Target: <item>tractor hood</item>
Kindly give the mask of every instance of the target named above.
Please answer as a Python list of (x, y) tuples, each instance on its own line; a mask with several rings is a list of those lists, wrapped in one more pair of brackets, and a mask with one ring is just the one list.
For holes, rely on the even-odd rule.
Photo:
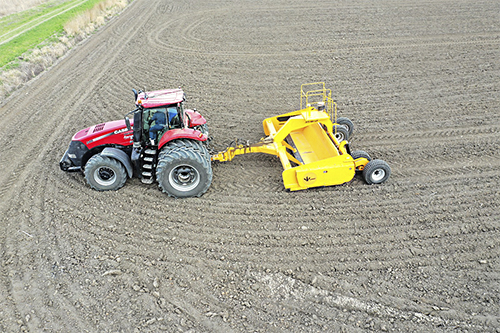
[[(125, 120), (117, 120), (99, 124), (89, 127), (78, 132), (73, 137), (72, 141), (79, 141), (85, 144), (90, 149), (96, 146), (106, 144), (130, 145), (132, 141), (132, 130), (128, 131)], [(130, 120), (132, 126), (134, 121)]]
[(162, 90), (147, 92), (141, 92), (138, 96), (136, 102), (137, 106), (141, 105), (145, 108), (151, 108), (180, 103), (185, 100), (185, 96), (183, 90), (179, 89), (165, 89), (167, 90)]

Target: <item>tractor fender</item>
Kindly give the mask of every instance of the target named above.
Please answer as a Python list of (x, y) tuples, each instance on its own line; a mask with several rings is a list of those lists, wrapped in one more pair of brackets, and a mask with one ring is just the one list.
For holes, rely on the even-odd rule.
[(110, 147), (106, 147), (101, 153), (102, 157), (103, 156), (111, 157), (116, 159), (122, 163), (126, 169), (129, 177), (130, 179), (133, 175), (133, 169), (131, 161), (128, 155), (123, 151), (119, 149)]
[(189, 127), (191, 128), (197, 126), (202, 125), (206, 123), (206, 119), (198, 112), (195, 110), (191, 110), (189, 109), (185, 111), (188, 116), (189, 120)]
[(188, 139), (198, 141), (207, 141), (207, 136), (200, 131), (190, 128), (183, 128), (181, 129), (174, 129), (167, 131), (161, 138), (158, 147), (160, 149), (167, 143), (173, 140), (180, 139)]

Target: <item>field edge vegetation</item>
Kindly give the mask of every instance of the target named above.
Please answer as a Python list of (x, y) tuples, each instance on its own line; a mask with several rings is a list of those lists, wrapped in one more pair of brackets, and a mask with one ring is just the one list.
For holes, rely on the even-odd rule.
[(93, 7), (85, 9), (74, 15), (62, 24), (62, 29), (57, 29), (47, 38), (42, 41), (31, 46), (26, 52), (16, 55), (15, 59), (0, 67), (0, 98), (2, 102), (16, 90), (35, 77), (49, 68), (60, 58), (78, 43), (92, 34), (114, 16), (120, 13), (132, 0), (101, 0), (94, 4)]

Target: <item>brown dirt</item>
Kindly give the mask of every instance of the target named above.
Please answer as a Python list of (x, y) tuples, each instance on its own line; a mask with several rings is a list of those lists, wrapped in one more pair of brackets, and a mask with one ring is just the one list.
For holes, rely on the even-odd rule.
[[(1, 106), (0, 139), (0, 332), (83, 332), (188, 331), (192, 332), (273, 331), (311, 332), (324, 331), (500, 331), (500, 270), (499, 203), (500, 160), (499, 1), (339, 1), (330, 3), (292, 0), (257, 0), (241, 2), (135, 0), (122, 15), (75, 49), (50, 70), (13, 95)], [(218, 146), (237, 137), (257, 141), (262, 135), (262, 119), (298, 108), (300, 83), (324, 81), (333, 89), (341, 115), (351, 118), (357, 127), (351, 145), (389, 162), (394, 174), (384, 185), (368, 186), (359, 178), (347, 185), (288, 193), (282, 189), (280, 160), (268, 155), (242, 156), (231, 163), (215, 164), (213, 185), (201, 199), (174, 200), (166, 196), (154, 185), (145, 185), (133, 178), (118, 192), (99, 193), (88, 188), (81, 174), (62, 173), (57, 164), (75, 131), (97, 123), (121, 118), (133, 106), (131, 88), (157, 89), (183, 86), (190, 103), (206, 116)]]

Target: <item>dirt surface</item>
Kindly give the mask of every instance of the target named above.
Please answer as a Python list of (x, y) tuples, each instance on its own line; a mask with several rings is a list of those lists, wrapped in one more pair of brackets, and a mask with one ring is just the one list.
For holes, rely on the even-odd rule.
[[(291, 0), (205, 1), (135, 0), (125, 12), (75, 49), (50, 70), (14, 94), (0, 107), (0, 268), (0, 332), (29, 332), (222, 332), (417, 331), (500, 332), (500, 227), (498, 222), (500, 165), (499, 1), (345, 1), (327, 2)], [(144, 185), (137, 179), (130, 179), (120, 191), (100, 193), (90, 189), (81, 174), (60, 172), (58, 163), (74, 132), (93, 124), (118, 119), (133, 108), (132, 88), (162, 89), (183, 86), (188, 96), (188, 106), (197, 108), (207, 119), (217, 147), (237, 138), (258, 141), (263, 134), (261, 122), (264, 118), (299, 108), (299, 84), (324, 80), (333, 89), (340, 115), (350, 117), (356, 125), (352, 146), (390, 163), (393, 173), (387, 184), (368, 186), (358, 177), (348, 185), (295, 192), (284, 192), (279, 159), (266, 155), (246, 155), (224, 164), (215, 164), (212, 186), (202, 198), (175, 200), (164, 195), (156, 185)]]

